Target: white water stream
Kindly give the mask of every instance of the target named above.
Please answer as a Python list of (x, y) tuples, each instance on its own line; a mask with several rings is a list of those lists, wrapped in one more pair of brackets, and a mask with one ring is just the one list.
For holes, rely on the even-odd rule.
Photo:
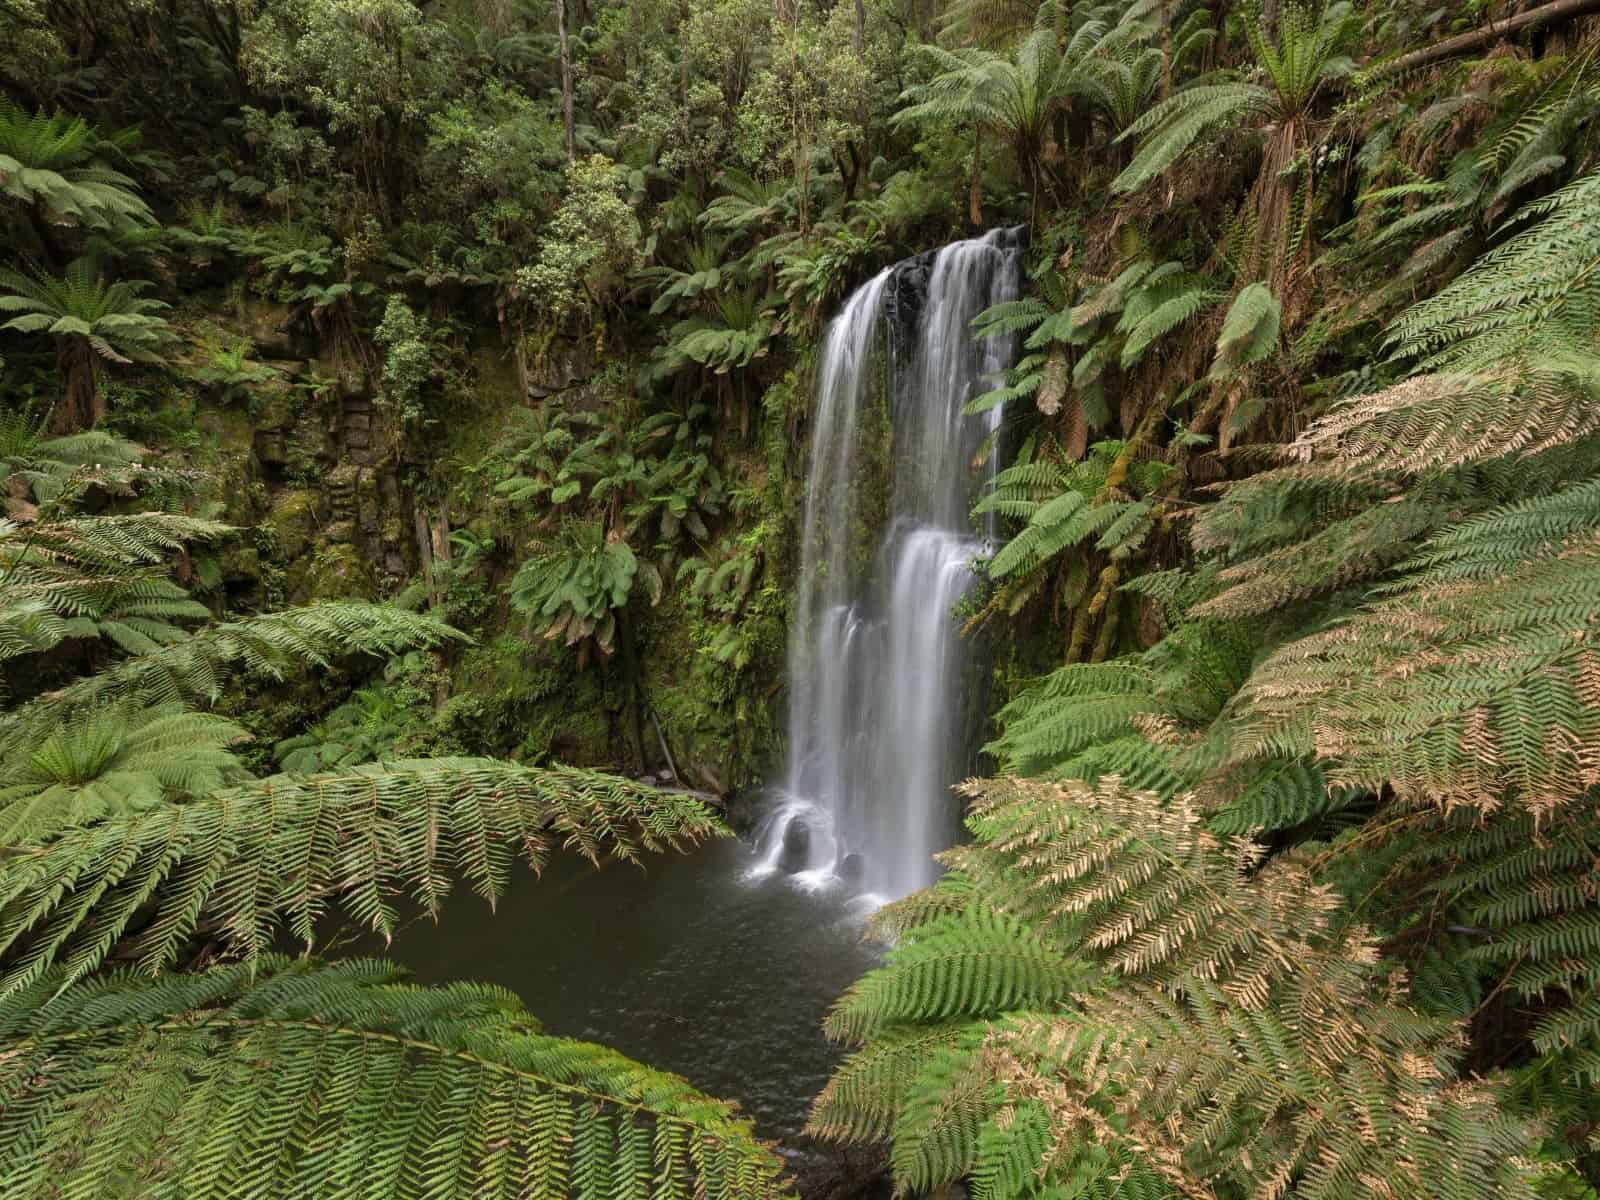
[[(971, 750), (970, 654), (951, 611), (973, 585), (969, 564), (984, 548), (968, 517), (977, 485), (995, 470), (1000, 409), (969, 417), (961, 412), (981, 381), (1009, 365), (1010, 339), (975, 339), (970, 322), (981, 311), (1019, 293), (1021, 252), (1015, 232), (997, 231), (891, 267), (854, 292), (828, 330), (820, 365), (803, 530), (801, 578), (790, 638), (789, 761), (780, 799), (760, 833), (763, 870), (791, 869), (802, 882), (820, 885), (840, 878), (877, 901), (897, 898), (932, 882), (938, 871), (932, 855), (952, 844), (958, 829), (958, 805), (950, 789), (966, 768)], [(886, 429), (891, 480), (874, 479), (869, 466), (880, 458)], [(876, 554), (860, 551), (876, 538)]]

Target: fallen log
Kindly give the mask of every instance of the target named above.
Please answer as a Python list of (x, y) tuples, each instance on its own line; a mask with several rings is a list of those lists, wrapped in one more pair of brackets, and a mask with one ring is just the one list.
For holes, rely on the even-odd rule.
[(1554, 0), (1548, 3), (1478, 29), (1402, 55), (1390, 61), (1377, 63), (1364, 72), (1367, 78), (1376, 78), (1470, 52), (1493, 44), (1521, 31), (1556, 21), (1600, 11), (1600, 0)]

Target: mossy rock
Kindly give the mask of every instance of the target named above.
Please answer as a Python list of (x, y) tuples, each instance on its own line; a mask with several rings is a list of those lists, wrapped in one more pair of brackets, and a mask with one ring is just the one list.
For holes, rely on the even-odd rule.
[(272, 529), (280, 555), (284, 561), (292, 561), (301, 557), (313, 543), (318, 530), (318, 493), (309, 489), (288, 489), (274, 494), (266, 523)]
[(291, 307), (252, 296), (244, 296), (239, 306), (236, 321), (240, 332), (250, 340), (258, 357), (270, 360), (289, 360), (303, 358), (306, 348), (303, 340), (293, 331)]
[(257, 435), (290, 430), (297, 423), (302, 402), (302, 394), (286, 374), (279, 373), (264, 382), (250, 386), (248, 406)]
[(352, 598), (371, 599), (376, 597), (378, 588), (367, 556), (352, 544), (323, 541), (319, 543), (311, 553), (303, 555), (290, 564), (286, 573), (286, 585), (291, 603), (302, 604), (319, 600)]
[(200, 430), (214, 439), (219, 450), (225, 453), (246, 456), (252, 451), (255, 437), (255, 424), (243, 407), (229, 404), (204, 408), (197, 416), (196, 423)]
[(509, 756), (529, 762), (556, 760), (579, 766), (612, 767), (624, 765), (618, 753), (612, 701), (608, 697), (604, 667), (578, 671), (571, 651), (557, 643), (507, 634), (467, 650), (452, 672), (457, 690), (436, 719), (441, 745), (452, 752)]

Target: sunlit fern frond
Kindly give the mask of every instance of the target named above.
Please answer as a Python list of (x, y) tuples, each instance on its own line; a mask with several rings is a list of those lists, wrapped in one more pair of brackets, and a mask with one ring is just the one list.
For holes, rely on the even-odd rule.
[(0, 1021), (9, 1051), (0, 1065), (0, 1171), (8, 1197), (182, 1195), (191, 1199), (240, 1195), (242, 1187), (264, 1195), (409, 1194), (447, 1200), (514, 1194), (678, 1200), (690, 1195), (762, 1198), (788, 1194), (780, 1162), (731, 1107), (603, 1047), (545, 1035), (512, 994), (470, 982), (425, 988), (404, 983), (399, 969), (373, 959), (325, 964), (267, 956), (254, 963), (148, 980), (126, 971), (69, 986), (69, 976), (54, 971), (0, 1002)]

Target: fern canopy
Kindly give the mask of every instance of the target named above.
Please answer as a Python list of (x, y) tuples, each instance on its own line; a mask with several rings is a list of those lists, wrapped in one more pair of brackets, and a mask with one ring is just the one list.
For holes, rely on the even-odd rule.
[(780, 1162), (728, 1106), (697, 1093), (679, 1078), (648, 1069), (602, 1047), (546, 1035), (510, 993), (468, 982), (430, 988), (407, 984), (394, 966), (370, 959), (325, 964), (266, 956), (253, 963), (146, 980), (124, 969), (81, 984), (53, 972), (0, 1001), (0, 1026), (9, 1049), (0, 1065), (0, 1180), (8, 1197), (226, 1196), (241, 1194), (419, 1198), (580, 1195), (586, 1197), (775, 1197), (787, 1194)]
[(0, 861), (0, 952), (10, 964), (0, 977), (0, 992), (15, 990), (61, 963), (70, 981), (94, 971), (123, 937), (133, 935), (132, 957), (149, 973), (170, 966), (202, 922), (248, 961), (267, 953), (281, 929), (310, 947), (319, 921), (336, 908), (364, 928), (392, 935), (401, 917), (395, 902), (403, 890), (422, 912), (435, 917), (458, 875), (490, 903), (507, 889), (517, 856), (537, 870), (553, 846), (564, 845), (592, 859), (609, 855), (632, 860), (645, 851), (689, 845), (723, 831), (702, 803), (601, 775), (564, 768), (523, 768), (487, 760), (430, 759), (376, 764), (322, 776), (270, 778), (211, 793), (200, 801), (111, 817)]

